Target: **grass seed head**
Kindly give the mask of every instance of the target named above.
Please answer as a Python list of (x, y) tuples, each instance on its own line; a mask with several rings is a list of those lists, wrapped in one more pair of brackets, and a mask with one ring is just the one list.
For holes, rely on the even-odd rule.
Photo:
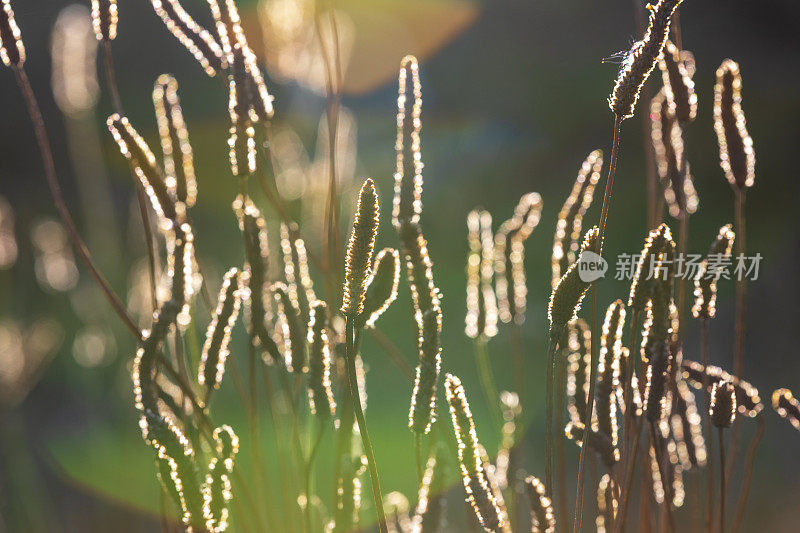
[(735, 389), (733, 384), (728, 381), (721, 381), (713, 383), (711, 391), (709, 413), (713, 425), (719, 428), (723, 428), (730, 427), (736, 417), (737, 407)]
[(620, 460), (620, 454), (619, 450), (611, 441), (607, 436), (593, 429), (588, 429), (588, 438), (586, 438), (586, 427), (580, 423), (569, 422), (565, 428), (565, 436), (571, 440), (575, 441), (578, 445), (582, 447), (585, 438), (589, 448), (595, 452), (606, 467), (611, 468)]
[(299, 235), (299, 231), (295, 223), (288, 225), (281, 223), (280, 233), (284, 262), (284, 273), (290, 296), (297, 304), (303, 322), (306, 326), (309, 322), (310, 303), (316, 300), (308, 265), (307, 253), (304, 241)]
[(96, 37), (98, 41), (109, 42), (114, 40), (117, 35), (118, 11), (117, 0), (92, 0), (92, 7), (91, 11), (93, 27)]
[(274, 283), (271, 288), (283, 313), (284, 323), (284, 359), (289, 370), (297, 374), (308, 372), (308, 365), (306, 353), (307, 325), (303, 324), (299, 309), (290, 296), (288, 287), (283, 283)]
[(657, 279), (663, 279), (666, 269), (662, 259), (668, 259), (667, 255), (674, 252), (675, 246), (669, 227), (665, 224), (661, 224), (658, 228), (650, 231), (638, 261), (634, 277), (631, 283), (628, 301), (628, 307), (635, 311), (643, 311), (652, 297)]
[(615, 522), (619, 504), (617, 496), (618, 490), (615, 482), (609, 474), (604, 474), (598, 485), (597, 494), (597, 507), (598, 511), (596, 519), (597, 533), (606, 533), (612, 528)]
[(738, 63), (727, 58), (716, 71), (716, 78), (714, 108), (714, 124), (720, 150), (720, 164), (730, 185), (736, 190), (740, 191), (752, 186), (754, 182), (755, 164), (755, 154), (752, 139), (746, 130), (746, 121), (741, 104), (741, 91), (742, 81)]
[(471, 338), (485, 337), (490, 338), (497, 334), (497, 320), (498, 316), (497, 303), (492, 283), (494, 275), (494, 244), (491, 215), (486, 211), (473, 210), (467, 216), (469, 250), (467, 268), (467, 308), (465, 333)]
[[(424, 166), (421, 155), (421, 141), (420, 134), (422, 123), (421, 119), (422, 97), (418, 62), (414, 56), (409, 55), (402, 58), (398, 79), (398, 105), (397, 122), (395, 183), (392, 218), (395, 225), (399, 230), (400, 225), (406, 223), (418, 224), (422, 208), (421, 196), (423, 179), (422, 172)], [(412, 104), (410, 122), (407, 118), (407, 106), (408, 100), (407, 87), (409, 72), (411, 76), (412, 90)], [(407, 134), (410, 141), (406, 147)]]
[(153, 99), (161, 142), (167, 186), (173, 196), (187, 207), (191, 207), (195, 204), (197, 193), (197, 186), (194, 168), (192, 147), (189, 141), (188, 133), (177, 92), (178, 86), (177, 81), (171, 75), (163, 74), (157, 79), (153, 92)]
[(234, 467), (234, 456), (238, 453), (239, 441), (237, 436), (229, 425), (224, 425), (214, 429), (213, 438), (216, 444), (216, 450), (217, 456), (211, 459), (202, 489), (203, 493), (203, 512), (208, 530), (213, 532), (224, 531), (228, 528), (229, 510), (229, 503), (232, 498), (232, 485), (230, 477)]
[(696, 389), (702, 389), (704, 380), (709, 383), (709, 392), (714, 383), (725, 381), (731, 383), (734, 387), (738, 412), (743, 415), (752, 418), (758, 415), (763, 409), (763, 404), (759, 395), (758, 389), (746, 381), (723, 370), (719, 367), (711, 365), (706, 367), (695, 361), (684, 359), (681, 363), (681, 372), (684, 379)]
[(379, 209), (377, 193), (372, 178), (365, 181), (361, 189), (351, 234), (347, 247), (345, 270), (345, 277), (341, 310), (343, 314), (355, 317), (363, 311), (363, 307), (367, 281), (370, 271), (379, 222)]
[(722, 273), (722, 268), (730, 258), (735, 237), (731, 224), (727, 224), (721, 228), (706, 257), (700, 264), (694, 282), (694, 291), (695, 301), (691, 311), (695, 318), (714, 318), (716, 312), (717, 282)]
[(396, 298), (399, 284), (400, 266), (399, 253), (394, 248), (383, 248), (376, 256), (371, 274), (367, 282), (362, 319), (366, 327), (373, 327), (378, 319), (388, 308)]
[(676, 444), (678, 457), (684, 470), (705, 466), (707, 459), (707, 452), (702, 430), (701, 418), (697, 410), (695, 399), (693, 394), (685, 380), (677, 378), (676, 387), (675, 408), (670, 419), (673, 438)]
[(694, 89), (694, 83), (692, 79), (693, 69), (691, 74), (682, 58), (682, 54), (675, 44), (667, 40), (664, 47), (663, 52), (659, 59), (659, 66), (662, 73), (665, 94), (669, 103), (669, 108), (680, 123), (685, 124), (695, 120), (697, 113), (697, 96)]
[(226, 362), (228, 356), (232, 329), (237, 319), (241, 301), (240, 290), (240, 271), (236, 268), (232, 268), (225, 274), (219, 294), (218, 303), (207, 331), (198, 372), (198, 383), (217, 390), (224, 375)]
[(22, 67), (26, 58), (26, 54), (19, 27), (16, 23), (13, 10), (11, 6), (11, 0), (2, 0), (2, 9), (0, 9), (0, 57), (5, 65), (9, 67)]
[(533, 533), (555, 533), (556, 520), (552, 502), (547, 495), (547, 491), (544, 483), (534, 476), (528, 476), (525, 480), (525, 489), (529, 499), (531, 515), (532, 529)]
[(316, 300), (311, 305), (311, 312), (308, 333), (309, 357), (308, 386), (309, 403), (312, 414), (325, 418), (330, 417), (335, 411), (336, 405), (331, 387), (331, 377), (330, 373), (331, 361), (330, 343), (328, 335), (328, 308), (324, 301)]
[(423, 326), (420, 332), (419, 343), (419, 363), (416, 368), (416, 374), (409, 413), (409, 428), (416, 434), (427, 434), (436, 419), (436, 387), (439, 377), (441, 365), (441, 313), (439, 309), (427, 310), (423, 315)]
[(584, 297), (591, 283), (583, 281), (580, 277), (578, 269), (582, 255), (588, 251), (598, 254), (602, 246), (599, 242), (599, 229), (595, 226), (585, 234), (578, 258), (567, 270), (552, 291), (548, 309), (548, 315), (551, 335), (562, 330), (567, 324), (576, 320)]
[(584, 424), (589, 386), (589, 381), (591, 350), (591, 333), (588, 323), (581, 318), (572, 323), (568, 324), (566, 338), (567, 364), (566, 389), (567, 399), (567, 408), (573, 423)]
[(617, 446), (618, 432), (618, 425), (616, 409), (617, 391), (620, 385), (619, 380), (619, 372), (621, 361), (623, 328), (626, 314), (624, 304), (621, 300), (617, 300), (608, 307), (602, 329), (602, 333), (600, 341), (600, 355), (598, 365), (598, 380), (596, 390), (596, 406), (598, 429), (611, 439), (613, 444)]
[(649, 23), (645, 34), (641, 40), (634, 43), (622, 62), (616, 82), (608, 101), (610, 107), (618, 119), (622, 120), (633, 116), (635, 105), (642, 87), (652, 71), (661, 53), (667, 38), (673, 13), (683, 0), (659, 0), (655, 6), (648, 4), (649, 16)]
[(668, 391), (674, 362), (674, 358), (669, 341), (658, 341), (650, 348), (649, 353), (643, 402), (645, 415), (651, 423), (659, 423), (668, 413), (670, 398)]
[(782, 417), (789, 421), (795, 429), (800, 430), (800, 402), (795, 398), (790, 390), (785, 388), (781, 388), (774, 391), (772, 395), (772, 405), (774, 410)]

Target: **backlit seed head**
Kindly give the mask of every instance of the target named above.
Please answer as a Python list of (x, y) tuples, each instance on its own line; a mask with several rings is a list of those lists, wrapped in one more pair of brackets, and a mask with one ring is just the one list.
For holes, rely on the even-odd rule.
[(579, 249), (583, 218), (592, 202), (595, 188), (600, 178), (603, 162), (603, 150), (595, 150), (590, 153), (582, 164), (575, 182), (570, 193), (559, 212), (554, 239), (552, 261), (552, 286), (555, 287), (563, 274), (576, 259)]
[(306, 356), (307, 325), (303, 324), (299, 310), (289, 294), (288, 287), (283, 283), (276, 283), (272, 285), (272, 290), (282, 311), (283, 319), (284, 357), (287, 367), (293, 372), (299, 374), (308, 372), (308, 364)]
[(5, 65), (9, 67), (20, 67), (24, 64), (26, 57), (24, 45), (21, 38), (21, 32), (15, 20), (13, 10), (11, 6), (11, 0), (2, 0), (2, 9), (0, 9), (0, 57)]
[(706, 367), (697, 362), (684, 359), (681, 363), (681, 370), (683, 378), (696, 389), (702, 389), (704, 380), (708, 382), (709, 392), (714, 383), (722, 381), (731, 383), (734, 387), (738, 412), (743, 415), (752, 418), (756, 416), (764, 409), (759, 394), (758, 389), (749, 383), (713, 365)]
[(733, 423), (737, 411), (736, 396), (733, 384), (727, 381), (722, 381), (713, 383), (711, 392), (709, 412), (712, 423), (717, 427), (721, 428), (728, 427)]
[(309, 323), (309, 306), (316, 298), (308, 266), (307, 254), (304, 240), (298, 236), (298, 227), (293, 223), (290, 227), (281, 222), (281, 246), (284, 258), (284, 272), (289, 290), (289, 295), (297, 303), (304, 325)]
[(695, 301), (691, 312), (695, 318), (713, 318), (716, 313), (717, 281), (722, 274), (724, 266), (730, 258), (735, 237), (731, 224), (727, 224), (721, 228), (706, 257), (700, 264), (694, 282), (694, 291)]
[(457, 376), (447, 374), (445, 380), (445, 390), (458, 447), (458, 459), (467, 500), (471, 506), (480, 525), (488, 532), (494, 532), (505, 527), (504, 515), (489, 484), (479, 452), (479, 444), (472, 416), (463, 386)]
[(373, 181), (370, 177), (364, 183), (361, 189), (352, 230), (347, 247), (345, 270), (345, 277), (341, 313), (355, 317), (362, 312), (366, 288), (366, 282), (370, 271), (379, 222), (379, 211), (378, 198)]
[(624, 323), (626, 314), (624, 304), (621, 300), (617, 300), (608, 307), (602, 329), (602, 333), (600, 341), (600, 355), (598, 365), (598, 380), (596, 390), (596, 406), (598, 429), (611, 439), (612, 443), (616, 446), (618, 437), (618, 425), (616, 409), (616, 398), (619, 385), (619, 373), (622, 351), (622, 339)]
[(605, 533), (612, 528), (616, 518), (619, 503), (617, 498), (618, 490), (614, 481), (609, 474), (604, 474), (598, 485), (597, 494), (597, 505), (598, 513), (596, 519), (597, 533)]
[(643, 401), (645, 414), (648, 420), (654, 423), (660, 422), (668, 413), (671, 398), (668, 393), (674, 359), (669, 342), (659, 341), (652, 346), (649, 353)]
[[(422, 190), (422, 171), (424, 166), (421, 156), (421, 143), (420, 134), (422, 123), (421, 119), (422, 97), (418, 62), (414, 56), (409, 55), (402, 58), (398, 79), (398, 94), (397, 133), (395, 149), (396, 153), (395, 185), (392, 216), (394, 225), (399, 228), (402, 223), (418, 224), (422, 208), (421, 196)], [(408, 101), (407, 88), (409, 72), (411, 76), (412, 90), (412, 102), (410, 122), (407, 118), (407, 105)], [(410, 137), (410, 143), (406, 146), (406, 136)]]
[(741, 91), (742, 81), (738, 63), (727, 58), (716, 71), (716, 78), (714, 108), (714, 124), (720, 150), (720, 164), (730, 185), (736, 190), (743, 190), (754, 185), (755, 155), (753, 141), (746, 129), (746, 121), (741, 104)]
[(328, 309), (325, 302), (318, 300), (311, 303), (310, 321), (308, 329), (309, 359), (308, 386), (309, 403), (312, 414), (325, 418), (330, 417), (335, 411), (336, 404), (332, 393), (330, 370), (331, 362), (330, 343), (328, 335)]
[[(682, 506), (685, 500), (685, 490), (683, 482), (683, 469), (677, 458), (675, 451), (675, 442), (669, 435), (668, 426), (662, 423), (657, 426), (656, 443), (649, 446), (650, 472), (652, 483), (652, 491), (657, 504), (663, 504), (666, 496), (664, 482), (660, 473), (664, 467), (668, 485), (671, 489), (671, 505), (677, 508)], [(667, 459), (662, 466), (658, 463), (655, 445), (660, 448)]]
[(178, 0), (150, 0), (155, 12), (162, 20), (167, 28), (192, 55), (197, 60), (208, 75), (213, 77), (218, 73), (226, 70), (228, 65), (221, 48), (211, 33), (197, 23), (183, 8)]
[(697, 96), (695, 92), (692, 76), (684, 61), (680, 50), (668, 39), (664, 47), (663, 52), (659, 59), (659, 65), (662, 75), (666, 97), (669, 103), (669, 108), (680, 123), (685, 124), (694, 120), (697, 114)]
[(185, 122), (177, 93), (178, 85), (174, 77), (164, 74), (157, 79), (153, 92), (153, 99), (161, 142), (167, 186), (173, 196), (187, 207), (193, 206), (196, 200), (197, 186), (194, 169), (192, 146), (189, 142), (188, 132)]
[(633, 116), (635, 105), (638, 99), (640, 91), (653, 69), (661, 53), (667, 38), (673, 13), (683, 0), (659, 0), (655, 6), (648, 4), (649, 16), (649, 24), (646, 32), (641, 41), (636, 41), (626, 55), (621, 65), (615, 85), (608, 101), (610, 107), (618, 119), (622, 120)]
[(203, 493), (203, 513), (208, 530), (213, 532), (224, 531), (228, 528), (229, 508), (229, 503), (232, 498), (232, 485), (230, 479), (234, 466), (234, 456), (238, 453), (239, 439), (230, 426), (224, 425), (214, 429), (213, 438), (216, 444), (216, 450), (217, 456), (211, 459), (202, 489)]
[(376, 255), (371, 275), (367, 281), (367, 285), (362, 315), (362, 319), (366, 327), (374, 327), (376, 321), (388, 308), (397, 297), (400, 269), (399, 253), (394, 248), (384, 248)]
[(697, 410), (695, 399), (693, 394), (685, 380), (677, 378), (676, 385), (677, 395), (675, 399), (675, 408), (670, 420), (673, 438), (676, 444), (677, 453), (684, 470), (704, 466), (707, 460), (707, 451), (702, 431), (701, 418)]
[(118, 13), (117, 0), (92, 0), (92, 19), (94, 32), (98, 41), (113, 41), (117, 35)]
[[(620, 460), (620, 453), (618, 448), (612, 444), (611, 440), (605, 435), (593, 429), (589, 429), (587, 442), (590, 448), (595, 452), (606, 467), (611, 468)], [(586, 427), (580, 423), (570, 422), (565, 428), (565, 435), (568, 439), (572, 440), (582, 447), (586, 434)]]
[(669, 274), (665, 259), (669, 259), (669, 255), (674, 253), (675, 245), (669, 228), (666, 224), (662, 224), (657, 228), (650, 231), (638, 261), (634, 277), (631, 284), (628, 302), (628, 307), (636, 311), (643, 311), (647, 303), (652, 297), (656, 283), (659, 279), (663, 280)]
[(583, 299), (591, 283), (581, 280), (577, 266), (581, 260), (581, 255), (588, 251), (598, 254), (602, 246), (599, 242), (599, 229), (595, 226), (586, 233), (578, 259), (569, 267), (552, 291), (548, 309), (548, 314), (551, 334), (562, 330), (567, 324), (576, 320)]
[(472, 210), (467, 216), (469, 250), (467, 268), (467, 311), (465, 332), (470, 338), (485, 337), (494, 337), (497, 333), (497, 304), (492, 282), (494, 274), (494, 243), (492, 231), (492, 217), (487, 211)]
[(415, 317), (419, 327), (421, 327), (422, 314), (426, 311), (440, 306), (440, 293), (434, 283), (433, 274), (433, 265), (428, 252), (427, 243), (418, 224), (403, 223), (398, 230), (401, 244), (401, 251), (406, 267), (406, 274), (411, 294)]
[(219, 387), (224, 374), (226, 361), (229, 354), (229, 347), (232, 329), (237, 319), (241, 301), (240, 292), (240, 271), (236, 268), (232, 268), (225, 274), (219, 295), (217, 307), (207, 331), (198, 372), (198, 383), (215, 389)]
[(228, 142), (231, 171), (234, 176), (244, 176), (252, 174), (256, 171), (256, 153), (255, 130), (253, 126), (247, 122), (236, 122), (230, 127)]
[(800, 430), (800, 402), (795, 398), (790, 390), (785, 388), (781, 388), (774, 391), (772, 395), (772, 405), (774, 410), (782, 417), (789, 421), (795, 429)]
[(410, 526), (410, 533), (437, 532), (442, 530), (444, 509), (446, 504), (443, 487), (444, 466), (444, 454), (439, 449), (434, 449), (427, 461), (421, 484), (418, 491), (417, 505)]
[(566, 383), (567, 407), (571, 420), (577, 424), (584, 424), (584, 420), (588, 398), (591, 351), (591, 331), (587, 322), (581, 318), (572, 323), (568, 324), (566, 337), (567, 369)]
[(198, 291), (202, 283), (202, 279), (195, 257), (193, 234), (191, 226), (185, 222), (168, 231), (165, 236), (167, 255), (167, 273), (170, 285), (171, 299), (175, 304), (181, 306), (177, 318), (178, 326), (183, 330), (188, 326), (191, 319), (190, 314), (191, 299)]
[(525, 487), (529, 500), (531, 512), (532, 530), (535, 533), (555, 533), (556, 519), (551, 499), (547, 495), (547, 490), (543, 483), (537, 478), (533, 476), (528, 476), (525, 480)]
[(651, 102), (650, 118), (651, 122), (651, 138), (659, 176), (670, 215), (677, 218), (695, 213), (700, 203), (694, 185), (688, 162), (685, 158), (682, 124), (677, 121), (674, 112), (670, 108), (665, 89), (661, 90)]
[(409, 429), (418, 434), (427, 434), (436, 419), (436, 387), (439, 377), (441, 365), (441, 344), (440, 340), (441, 328), (441, 313), (439, 309), (425, 311), (423, 318), (423, 326), (420, 332), (419, 343), (419, 362), (416, 368), (416, 374), (409, 413)]

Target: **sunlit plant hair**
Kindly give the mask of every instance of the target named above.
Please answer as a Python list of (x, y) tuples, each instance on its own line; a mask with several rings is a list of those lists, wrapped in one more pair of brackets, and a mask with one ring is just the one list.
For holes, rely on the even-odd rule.
[(578, 267), (585, 252), (599, 253), (602, 244), (598, 242), (599, 232), (597, 225), (586, 232), (578, 258), (567, 270), (552, 291), (548, 308), (548, 314), (551, 336), (555, 333), (562, 331), (565, 326), (577, 319), (577, 315), (580, 309), (582, 301), (591, 283), (584, 281), (580, 278)]
[(693, 394), (685, 380), (677, 379), (675, 385), (676, 396), (673, 412), (670, 418), (670, 422), (678, 456), (685, 471), (691, 468), (705, 466), (707, 459), (707, 453), (705, 441), (702, 431), (701, 418), (697, 410), (695, 399)]
[(111, 41), (115, 39), (117, 35), (118, 11), (117, 0), (92, 0), (92, 7), (91, 12), (94, 32), (98, 41)]
[(610, 107), (618, 119), (622, 120), (633, 116), (635, 105), (642, 87), (652, 71), (661, 53), (667, 38), (673, 13), (683, 0), (659, 0), (655, 6), (648, 4), (649, 16), (649, 24), (646, 32), (641, 41), (635, 42), (625, 56), (620, 68), (616, 82), (608, 101)]
[(372, 179), (368, 178), (361, 188), (351, 235), (347, 246), (342, 306), (340, 310), (344, 314), (355, 317), (362, 312), (366, 290), (366, 284), (370, 271), (379, 221), (379, 209), (377, 193)]
[(446, 499), (443, 493), (444, 459), (444, 453), (435, 447), (427, 461), (422, 480), (418, 491), (417, 504), (410, 526), (410, 533), (438, 533), (443, 527)]
[(283, 312), (284, 322), (284, 359), (288, 368), (293, 372), (298, 374), (308, 372), (308, 367), (306, 352), (307, 325), (303, 324), (299, 309), (290, 296), (288, 287), (283, 283), (276, 283), (272, 285), (272, 290)]
[(592, 202), (595, 188), (599, 180), (603, 164), (603, 151), (598, 149), (591, 152), (582, 164), (571, 191), (564, 203), (558, 215), (554, 237), (552, 260), (552, 284), (553, 288), (557, 285), (563, 274), (575, 260), (579, 249), (583, 218)]
[(596, 518), (597, 533), (606, 533), (611, 530), (615, 522), (619, 504), (618, 499), (618, 489), (615, 482), (607, 472), (600, 480), (597, 491), (597, 506), (598, 512)]
[(733, 422), (735, 418), (737, 410), (736, 396), (733, 384), (727, 381), (721, 381), (713, 383), (711, 393), (709, 411), (712, 423), (718, 428), (729, 427)]
[(659, 64), (664, 85), (664, 92), (668, 101), (670, 110), (680, 123), (685, 124), (694, 120), (697, 115), (697, 96), (694, 89), (694, 83), (692, 79), (693, 70), (687, 69), (685, 62), (680, 51), (675, 44), (667, 40), (664, 47), (663, 52), (659, 59)]
[(645, 415), (650, 422), (657, 424), (667, 415), (670, 401), (669, 387), (674, 359), (669, 341), (661, 340), (650, 346), (643, 401)]
[(399, 253), (394, 248), (383, 248), (375, 257), (372, 271), (367, 282), (362, 319), (366, 327), (373, 327), (378, 319), (396, 299), (399, 281), (400, 269)]
[(469, 249), (467, 267), (467, 308), (465, 332), (469, 338), (486, 337), (494, 337), (497, 333), (497, 304), (492, 282), (494, 274), (494, 245), (492, 229), (492, 218), (490, 212), (479, 210), (473, 210), (468, 215), (467, 220)]
[(228, 355), (232, 329), (237, 319), (240, 306), (239, 277), (240, 273), (237, 268), (232, 268), (224, 276), (219, 295), (217, 307), (213, 315), (207, 331), (198, 372), (198, 383), (212, 389), (218, 388), (225, 372), (225, 366)]
[(533, 476), (528, 476), (525, 480), (525, 489), (529, 499), (531, 515), (532, 528), (532, 532), (537, 533), (555, 533), (556, 519), (551, 499), (547, 495), (547, 490), (543, 483), (537, 478)]
[(307, 253), (304, 241), (298, 234), (298, 227), (294, 224), (288, 225), (281, 223), (280, 232), (281, 238), (280, 242), (283, 253), (284, 273), (290, 297), (297, 304), (303, 324), (308, 325), (309, 321), (310, 305), (316, 298), (308, 265)]
[[(422, 100), (421, 85), (419, 77), (419, 67), (416, 57), (407, 54), (401, 61), (398, 79), (398, 100), (396, 151), (396, 163), (392, 221), (398, 229), (404, 223), (418, 224), (421, 212), (422, 172), (424, 166), (421, 156), (421, 141), (420, 137)], [(407, 105), (408, 101), (407, 86), (409, 73), (411, 74), (412, 94), (412, 103), (410, 120), (410, 141), (406, 147), (405, 133), (409, 125), (407, 119)], [(408, 150), (411, 158), (406, 158)]]
[(309, 359), (308, 382), (309, 405), (312, 414), (325, 418), (330, 417), (335, 411), (336, 405), (331, 387), (330, 368), (331, 364), (330, 341), (328, 335), (328, 309), (325, 302), (318, 300), (311, 303), (310, 320), (308, 331)]
[(523, 195), (515, 209), (513, 217), (505, 221), (500, 227), (494, 238), (495, 291), (498, 305), (499, 318), (505, 323), (514, 322), (521, 325), (524, 321), (527, 302), (526, 274), (524, 262), (525, 254), (525, 242), (538, 224), (541, 218), (542, 200), (538, 193), (533, 192)]
[(620, 454), (619, 450), (611, 441), (609, 437), (593, 428), (588, 428), (588, 438), (586, 435), (587, 430), (586, 426), (579, 422), (569, 422), (564, 429), (566, 437), (582, 447), (585, 441), (590, 449), (594, 451), (605, 466), (611, 469), (620, 459)]
[(586, 410), (589, 385), (589, 370), (591, 354), (591, 332), (589, 326), (585, 320), (579, 319), (567, 326), (566, 344), (564, 348), (567, 354), (566, 359), (567, 368), (566, 385), (567, 407), (570, 418), (573, 422), (583, 424)]
[(714, 124), (720, 150), (720, 164), (730, 185), (738, 191), (752, 186), (754, 182), (755, 162), (755, 154), (753, 146), (753, 141), (746, 129), (746, 121), (741, 104), (741, 91), (742, 81), (738, 63), (727, 58), (716, 71), (716, 78), (714, 108)]
[(215, 429), (212, 436), (216, 446), (216, 456), (211, 459), (202, 489), (203, 493), (203, 504), (204, 516), (208, 530), (214, 532), (226, 531), (228, 524), (229, 510), (228, 506), (232, 498), (232, 485), (230, 479), (234, 466), (234, 459), (239, 447), (239, 439), (231, 427), (227, 425), (223, 425)]
[(624, 303), (619, 299), (608, 306), (602, 329), (602, 334), (600, 340), (600, 354), (598, 366), (598, 380), (596, 388), (596, 404), (598, 430), (607, 436), (616, 447), (618, 438), (618, 426), (616, 410), (616, 397), (619, 384), (619, 370), (621, 362), (623, 328), (626, 314)]
[(774, 410), (782, 417), (789, 421), (795, 429), (800, 430), (800, 402), (795, 398), (790, 390), (785, 388), (781, 388), (774, 391), (772, 395), (772, 405)]
[(504, 517), (491, 489), (479, 453), (479, 444), (472, 415), (463, 386), (457, 376), (447, 374), (445, 378), (445, 391), (451, 415), (453, 427), (458, 445), (458, 459), (467, 500), (471, 506), (480, 525), (488, 532), (493, 532), (505, 527)]
[(696, 389), (702, 389), (704, 380), (707, 380), (709, 389), (717, 382), (724, 381), (732, 384), (735, 390), (737, 407), (739, 413), (750, 418), (757, 416), (764, 408), (758, 389), (748, 382), (737, 377), (713, 365), (705, 367), (701, 364), (690, 360), (684, 359), (681, 363), (681, 371), (684, 379)]
[(158, 125), (163, 155), (164, 169), (167, 186), (178, 202), (182, 202), (187, 208), (195, 204), (197, 193), (197, 186), (194, 168), (192, 149), (177, 92), (178, 86), (177, 81), (171, 75), (163, 74), (156, 80), (153, 92), (153, 99)]
[(694, 186), (689, 164), (686, 158), (682, 129), (682, 125), (677, 121), (673, 111), (669, 108), (669, 102), (666, 95), (665, 87), (651, 100), (651, 137), (657, 169), (670, 215), (676, 218), (693, 214), (697, 211), (699, 200)]
[(441, 364), (441, 310), (436, 309), (426, 311), (423, 316), (423, 326), (421, 330), (418, 344), (419, 352), (419, 362), (416, 368), (416, 374), (409, 413), (409, 427), (415, 434), (427, 434), (430, 430), (431, 426), (436, 420), (436, 386), (439, 376)]
[(663, 254), (674, 249), (674, 243), (670, 229), (666, 224), (662, 224), (657, 228), (650, 231), (638, 261), (634, 277), (631, 283), (628, 301), (628, 307), (636, 311), (643, 311), (652, 296), (656, 280), (654, 275), (662, 271), (661, 261)]
[(722, 268), (730, 258), (735, 237), (731, 224), (721, 227), (717, 236), (710, 248), (708, 255), (704, 258), (699, 267), (694, 282), (694, 292), (695, 300), (692, 310), (694, 318), (714, 318), (716, 313), (717, 281), (722, 273)]
[(2, 0), (2, 7), (0, 10), (0, 57), (5, 65), (9, 67), (22, 67), (25, 61), (26, 56), (20, 30), (15, 20), (13, 10), (11, 6), (11, 0)]
[(184, 9), (178, 0), (151, 0), (154, 10), (164, 23), (167, 28), (192, 55), (197, 60), (208, 75), (213, 77), (227, 69), (227, 62), (219, 44), (211, 33), (197, 23)]

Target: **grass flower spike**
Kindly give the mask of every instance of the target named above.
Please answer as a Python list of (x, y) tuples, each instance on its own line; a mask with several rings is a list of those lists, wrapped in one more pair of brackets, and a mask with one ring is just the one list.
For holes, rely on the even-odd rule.
[(717, 81), (715, 87), (714, 112), (714, 125), (717, 135), (720, 152), (720, 164), (730, 185), (737, 190), (742, 190), (750, 187), (754, 184), (755, 162), (755, 154), (753, 146), (753, 141), (746, 129), (746, 122), (741, 103), (741, 93), (742, 81), (738, 63), (726, 58), (717, 70), (716, 75)]
[(349, 316), (355, 317), (362, 312), (366, 290), (366, 284), (370, 271), (379, 221), (379, 214), (378, 197), (372, 179), (367, 179), (361, 189), (351, 235), (347, 246), (345, 272), (345, 280), (343, 290), (343, 301), (340, 311)]
[(91, 0), (92, 8), (91, 12), (92, 16), (93, 27), (97, 40), (106, 42), (113, 41), (117, 35), (118, 11), (117, 0)]
[(371, 275), (367, 282), (364, 304), (364, 309), (361, 316), (366, 327), (374, 327), (375, 323), (397, 297), (400, 269), (399, 253), (393, 248), (384, 248), (376, 255)]
[(21, 36), (20, 30), (16, 23), (13, 10), (11, 6), (11, 0), (2, 0), (2, 9), (0, 9), (0, 56), (7, 67), (22, 67), (26, 59), (25, 48)]

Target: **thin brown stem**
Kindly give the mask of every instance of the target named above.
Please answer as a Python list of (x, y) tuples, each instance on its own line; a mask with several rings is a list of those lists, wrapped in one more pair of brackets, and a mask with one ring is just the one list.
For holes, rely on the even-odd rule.
[(719, 514), (719, 533), (725, 533), (725, 501), (726, 497), (725, 466), (724, 428), (720, 427), (718, 429), (719, 448), (720, 460), (720, 491)]
[(613, 181), (618, 157), (620, 138), (621, 118), (616, 115), (613, 128), (612, 149), (608, 175), (606, 183), (601, 213), (598, 240), (600, 244), (600, 251), (602, 256), (602, 250), (603, 242), (612, 193)]
[[(745, 272), (739, 272), (736, 281), (736, 315), (734, 329), (734, 374), (740, 378), (744, 373), (744, 358), (746, 327), (746, 279)], [(744, 257), (746, 250), (746, 225), (745, 204), (746, 196), (745, 189), (735, 191), (735, 205), (734, 230), (736, 235), (735, 244), (737, 261)], [(732, 479), (741, 431), (741, 418), (737, 417), (733, 425), (727, 467), (727, 479)]]
[[(713, 479), (714, 475), (713, 470), (713, 461), (709, 459), (707, 462), (707, 468), (705, 473), (706, 479), (706, 498), (704, 515), (705, 531), (711, 531), (712, 523), (712, 513), (714, 496)], [(707, 373), (703, 373), (703, 392), (704, 396), (703, 417), (703, 421), (710, 448), (712, 436), (712, 428), (709, 411), (710, 401), (709, 387), (710, 385)], [(708, 318), (703, 318), (701, 322), (701, 360), (705, 369), (709, 364), (708, 332)]]
[(567, 361), (563, 354), (556, 357), (555, 364), (556, 381), (555, 398), (555, 425), (558, 429), (555, 441), (555, 475), (557, 479), (557, 488), (552, 492), (557, 495), (558, 523), (563, 524), (568, 524), (567, 493), (566, 470), (565, 443), (566, 438), (563, 431), (564, 425), (564, 415), (565, 409), (564, 404), (566, 396), (566, 379)]
[(659, 472), (661, 479), (661, 483), (664, 494), (663, 501), (663, 512), (666, 519), (669, 531), (674, 532), (675, 530), (672, 512), (671, 480), (667, 470), (667, 455), (662, 446), (662, 439), (659, 438), (655, 423), (650, 423), (651, 435), (651, 444), (655, 452)]
[(733, 533), (738, 531), (743, 519), (753, 477), (755, 457), (758, 447), (765, 430), (765, 421), (763, 415), (758, 415), (756, 432), (751, 441), (746, 457), (744, 474), (741, 489), (736, 508), (736, 512), (732, 529)]
[(106, 279), (95, 264), (93, 259), (79, 232), (65, 203), (57, 177), (53, 156), (44, 121), (36, 98), (25, 71), (23, 67), (14, 67), (16, 80), (24, 98), (29, 116), (33, 126), (44, 168), (47, 183), (53, 197), (54, 203), (76, 253), (81, 260), (115, 312), (129, 331), (133, 334), (136, 339), (141, 339), (141, 331), (127, 311), (123, 303), (115, 293)]
[(561, 332), (560, 330), (555, 332), (551, 331), (547, 350), (546, 375), (546, 423), (545, 468), (545, 484), (548, 495), (552, 496), (554, 491), (553, 486), (553, 414), (555, 361), (555, 357)]

